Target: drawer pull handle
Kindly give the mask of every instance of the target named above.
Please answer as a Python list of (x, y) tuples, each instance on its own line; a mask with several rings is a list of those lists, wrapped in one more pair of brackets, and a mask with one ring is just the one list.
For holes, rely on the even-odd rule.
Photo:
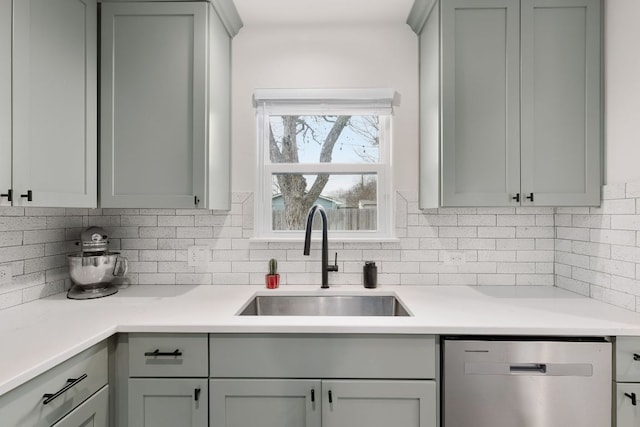
[(633, 406), (637, 406), (636, 393), (630, 393), (632, 394), (626, 393), (624, 393), (625, 396), (631, 399), (631, 402)]
[(182, 356), (183, 353), (178, 349), (172, 352), (162, 352), (161, 353), (159, 349), (154, 350), (156, 351), (150, 352), (145, 352), (144, 355), (148, 357), (157, 356), (173, 356), (177, 357)]
[(640, 354), (634, 353), (633, 356), (633, 360), (635, 361), (639, 361), (640, 359)]
[(199, 387), (194, 390), (194, 401), (197, 402), (198, 402), (200, 397), (201, 389), (200, 387)]
[(313, 389), (311, 389), (311, 401), (312, 403), (315, 402), (315, 390)]
[(79, 383), (86, 378), (87, 378), (87, 374), (83, 374), (83, 375), (77, 378), (73, 379), (67, 379), (67, 384), (61, 389), (57, 392), (52, 394), (48, 393), (43, 395), (43, 399), (45, 399), (42, 404), (46, 405)]
[(333, 403), (333, 399), (332, 392), (330, 389), (328, 392), (328, 400), (331, 405)]

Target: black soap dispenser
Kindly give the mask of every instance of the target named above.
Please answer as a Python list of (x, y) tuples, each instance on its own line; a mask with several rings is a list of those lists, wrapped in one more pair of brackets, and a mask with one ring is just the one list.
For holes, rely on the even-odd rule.
[(365, 288), (377, 288), (377, 267), (374, 261), (366, 261), (363, 270), (363, 280)]

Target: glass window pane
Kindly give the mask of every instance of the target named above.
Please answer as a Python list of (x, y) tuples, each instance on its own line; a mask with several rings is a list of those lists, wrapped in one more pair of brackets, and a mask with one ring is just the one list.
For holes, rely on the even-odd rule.
[[(377, 189), (378, 183), (377, 174), (338, 174), (330, 175), (322, 174), (312, 175), (290, 174), (272, 174), (272, 229), (276, 231), (305, 230), (308, 211), (314, 204), (321, 204), (327, 212), (329, 230), (352, 231), (362, 230), (371, 231), (377, 230)], [(320, 226), (321, 221), (317, 220), (313, 222), (316, 228)]]
[(379, 158), (380, 125), (379, 116), (338, 116), (322, 115), (308, 116), (289, 115), (285, 116), (269, 116), (269, 149), (271, 162), (276, 163), (379, 163)]

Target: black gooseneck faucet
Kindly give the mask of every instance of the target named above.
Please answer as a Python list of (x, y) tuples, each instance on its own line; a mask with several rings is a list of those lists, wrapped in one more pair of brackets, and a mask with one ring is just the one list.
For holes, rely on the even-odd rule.
[(335, 265), (328, 265), (328, 243), (327, 232), (328, 224), (326, 212), (322, 206), (318, 205), (313, 205), (309, 211), (307, 218), (303, 256), (304, 255), (308, 256), (310, 254), (311, 236), (314, 217), (316, 212), (320, 212), (322, 220), (322, 282), (321, 289), (329, 289), (328, 278), (328, 272), (331, 271), (337, 272), (338, 268), (337, 261)]

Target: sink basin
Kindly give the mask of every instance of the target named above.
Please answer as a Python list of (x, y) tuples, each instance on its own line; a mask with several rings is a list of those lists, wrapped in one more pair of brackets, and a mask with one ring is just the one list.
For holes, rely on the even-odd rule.
[(273, 296), (259, 295), (252, 298), (246, 306), (238, 315), (243, 316), (411, 316), (408, 311), (395, 296), (386, 295), (366, 295), (350, 296), (342, 295), (320, 296), (293, 296), (277, 295)]

